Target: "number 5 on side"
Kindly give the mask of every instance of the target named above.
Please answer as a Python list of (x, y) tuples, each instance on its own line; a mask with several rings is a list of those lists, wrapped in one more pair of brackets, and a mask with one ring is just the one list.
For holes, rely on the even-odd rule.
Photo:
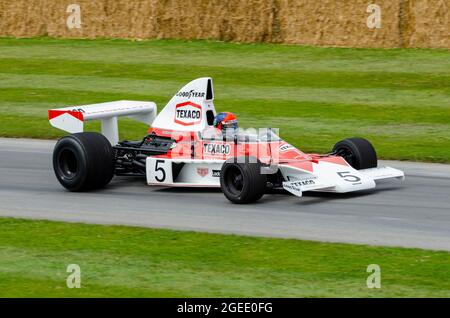
[(172, 176), (172, 165), (170, 160), (154, 158), (147, 158), (147, 182), (150, 184), (169, 184), (173, 183)]

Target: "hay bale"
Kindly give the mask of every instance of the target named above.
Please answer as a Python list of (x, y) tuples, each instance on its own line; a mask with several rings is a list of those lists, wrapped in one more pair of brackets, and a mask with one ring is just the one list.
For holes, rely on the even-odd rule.
[[(47, 36), (70, 38), (132, 38), (145, 39), (158, 38), (211, 39), (241, 42), (259, 42), (288, 43), (327, 46), (366, 47), (433, 47), (450, 48), (450, 0), (316, 0), (171, 0), (0, 0), (0, 35), (22, 37)], [(366, 24), (368, 14), (366, 10), (370, 3), (377, 3), (382, 8), (382, 28), (369, 29)], [(65, 23), (69, 15), (66, 11), (67, 6), (73, 2), (81, 6), (81, 16), (82, 28), (69, 29)]]

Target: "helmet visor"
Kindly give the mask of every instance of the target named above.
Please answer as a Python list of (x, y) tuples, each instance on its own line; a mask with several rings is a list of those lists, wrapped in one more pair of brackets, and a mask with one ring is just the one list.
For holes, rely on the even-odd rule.
[(229, 120), (231, 121), (222, 122), (222, 131), (227, 134), (233, 134), (237, 132), (238, 128), (238, 124), (237, 120)]

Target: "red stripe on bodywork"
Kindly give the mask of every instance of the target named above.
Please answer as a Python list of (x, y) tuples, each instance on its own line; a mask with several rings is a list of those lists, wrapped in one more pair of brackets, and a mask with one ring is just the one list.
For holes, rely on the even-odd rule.
[(83, 114), (82, 112), (75, 111), (57, 110), (49, 110), (48, 113), (48, 119), (50, 120), (66, 113), (81, 121), (85, 120), (84, 119)]
[(310, 161), (302, 161), (298, 162), (294, 162), (284, 163), (284, 164), (307, 171), (311, 172), (312, 174), (313, 170), (313, 163)]
[(319, 161), (328, 162), (341, 165), (348, 166), (348, 163), (342, 157), (338, 156), (332, 156), (328, 157), (323, 157), (319, 159)]

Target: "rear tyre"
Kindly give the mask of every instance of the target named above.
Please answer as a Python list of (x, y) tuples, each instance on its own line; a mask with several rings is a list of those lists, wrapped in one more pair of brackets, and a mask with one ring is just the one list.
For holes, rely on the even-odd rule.
[(70, 191), (78, 192), (99, 189), (107, 185), (111, 180), (114, 174), (115, 164), (115, 159), (114, 150), (108, 140), (103, 135), (93, 132), (84, 132), (82, 133), (77, 133), (61, 138), (57, 143), (54, 149), (53, 156), (53, 165), (55, 174), (60, 184)]
[(354, 168), (358, 170), (372, 168), (377, 167), (377, 157), (375, 149), (369, 141), (365, 139), (356, 137), (343, 140), (334, 145), (333, 152), (342, 157)]
[(221, 188), (226, 198), (232, 202), (238, 204), (245, 204), (255, 202), (263, 196), (266, 190), (267, 178), (265, 174), (261, 174), (261, 164), (258, 162), (249, 162), (248, 160), (244, 161), (244, 158), (239, 158), (243, 160), (237, 160), (234, 158), (224, 163), (221, 170), (220, 179)]

